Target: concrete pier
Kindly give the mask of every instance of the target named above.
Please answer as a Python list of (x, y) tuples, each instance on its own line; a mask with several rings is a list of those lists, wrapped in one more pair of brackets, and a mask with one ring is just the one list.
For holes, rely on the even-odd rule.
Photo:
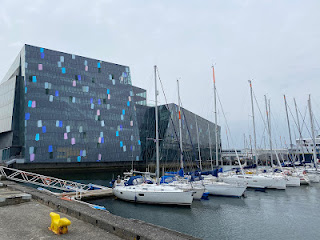
[(68, 234), (59, 236), (48, 230), (51, 222), (49, 214), (53, 209), (36, 201), (32, 200), (32, 201), (15, 205), (0, 207), (0, 240), (23, 240), (40, 239), (53, 240), (57, 239), (72, 240), (76, 239), (79, 240), (88, 240), (92, 239), (99, 240), (120, 240), (123, 239), (102, 229), (71, 216), (57, 212), (62, 217), (68, 218), (71, 222)]
[(29, 202), (31, 199), (31, 195), (23, 192), (19, 191), (8, 190), (4, 185), (0, 183), (0, 207), (19, 204), (25, 202)]
[[(49, 207), (45, 215), (46, 219), (49, 218), (49, 213), (53, 210), (58, 213), (64, 215), (68, 218), (68, 216), (82, 221), (88, 223), (122, 239), (132, 239), (149, 240), (153, 239), (157, 240), (164, 239), (177, 240), (188, 239), (192, 240), (197, 238), (162, 227), (147, 223), (139, 220), (129, 219), (114, 215), (106, 211), (102, 211), (94, 209), (84, 204), (77, 202), (63, 200), (46, 192), (41, 192), (35, 189), (9, 181), (1, 181), (5, 184), (12, 190), (21, 191), (32, 195), (32, 199)], [(81, 239), (100, 239), (93, 236), (92, 237), (84, 238), (78, 238)], [(33, 222), (40, 228), (38, 221)], [(0, 233), (3, 231), (0, 227)], [(8, 209), (8, 215), (10, 212)]]

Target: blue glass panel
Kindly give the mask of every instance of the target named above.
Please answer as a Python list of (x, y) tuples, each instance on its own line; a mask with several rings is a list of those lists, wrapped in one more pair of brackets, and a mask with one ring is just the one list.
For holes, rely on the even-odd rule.
[(98, 104), (101, 105), (101, 99), (98, 99)]
[(123, 126), (121, 124), (120, 126), (120, 130), (122, 131), (123, 130)]
[(108, 88), (107, 90), (107, 94), (110, 94), (110, 90)]
[(97, 64), (98, 69), (99, 68), (101, 68), (101, 65), (99, 61)]
[(139, 139), (138, 141), (138, 145), (141, 145), (141, 141)]
[(123, 143), (124, 142), (120, 141), (120, 147), (123, 147)]
[(81, 156), (77, 156), (77, 161), (80, 162), (81, 162)]
[(42, 60), (43, 59), (45, 55), (42, 51), (41, 56)]
[(61, 121), (59, 121), (59, 127), (63, 127), (63, 122)]
[(37, 82), (37, 80), (36, 76), (32, 76), (32, 82)]
[(48, 152), (53, 152), (53, 150), (52, 145), (49, 145), (48, 148)]
[(31, 107), (32, 105), (32, 101), (30, 99), (28, 102), (28, 107)]
[(27, 87), (25, 87), (25, 93), (27, 93)]
[(40, 48), (40, 52), (43, 53), (44, 51), (44, 49), (42, 48)]
[(83, 150), (80, 150), (80, 156), (83, 156)]
[(104, 143), (104, 137), (101, 137), (101, 143)]
[(30, 113), (25, 113), (25, 120), (29, 120), (30, 118)]
[(81, 75), (78, 75), (78, 80), (81, 80)]
[(45, 133), (46, 133), (46, 126), (43, 126), (42, 128), (42, 132)]
[(66, 69), (64, 68), (62, 68), (62, 73), (65, 74), (66, 73)]
[(93, 98), (91, 98), (90, 101), (91, 105), (93, 102)]
[(35, 141), (39, 141), (40, 137), (38, 133), (37, 133), (35, 137)]
[(59, 95), (59, 91), (55, 91), (55, 96), (58, 97)]
[(130, 105), (130, 101), (128, 101), (127, 104), (128, 108)]
[(122, 113), (124, 116), (125, 114), (125, 110), (123, 108)]
[(116, 136), (119, 136), (119, 132), (117, 130), (116, 132)]

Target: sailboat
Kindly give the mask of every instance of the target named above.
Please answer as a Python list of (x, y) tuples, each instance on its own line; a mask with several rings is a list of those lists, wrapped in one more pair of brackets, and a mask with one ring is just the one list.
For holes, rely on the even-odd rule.
[[(238, 155), (236, 151), (235, 151), (241, 170), (242, 174), (240, 175), (231, 173), (233, 172), (220, 174), (219, 177), (223, 182), (231, 183), (235, 183), (242, 184), (247, 183), (247, 187), (252, 188), (259, 188), (263, 189), (267, 188), (278, 189), (286, 189), (286, 181), (281, 177), (265, 174), (257, 174), (259, 173), (253, 174), (254, 173), (248, 174), (244, 174), (240, 160)], [(251, 80), (249, 80), (251, 97), (252, 111), (253, 124), (254, 142), (254, 147), (255, 147), (253, 155), (257, 165), (258, 162), (256, 154), (257, 153), (256, 144), (256, 139), (255, 126), (254, 115), (253, 98), (252, 85)], [(271, 141), (269, 122), (269, 117), (268, 119), (268, 124), (269, 136)], [(270, 147), (272, 152), (272, 145), (270, 141)], [(269, 111), (266, 105), (267, 111), (267, 115)]]
[[(246, 189), (246, 184), (244, 183), (232, 183), (218, 182), (217, 183), (216, 178), (210, 177), (206, 177), (202, 182), (205, 187), (206, 191), (208, 191), (210, 195), (222, 196), (233, 197), (239, 197), (243, 196)], [(215, 76), (214, 71), (214, 67), (212, 67), (213, 72), (214, 92), (215, 117), (215, 132), (216, 154), (216, 163), (218, 166), (218, 139), (217, 118), (216, 96)], [(200, 149), (199, 142), (199, 134), (197, 122), (197, 117), (196, 120), (196, 124), (198, 140), (198, 144), (199, 158), (201, 159)], [(200, 162), (200, 167), (201, 165), (201, 160)]]
[(170, 185), (160, 184), (159, 171), (159, 143), (158, 120), (157, 95), (158, 95), (157, 86), (157, 68), (158, 67), (154, 66), (155, 82), (155, 109), (156, 131), (156, 140), (155, 138), (156, 146), (156, 183), (152, 183), (150, 184), (145, 182), (143, 176), (133, 176), (126, 182), (120, 181), (116, 181), (113, 188), (113, 193), (117, 198), (128, 201), (140, 203), (155, 204), (178, 205), (182, 205), (191, 206), (193, 201), (193, 197), (194, 193), (192, 191), (180, 189)]
[(311, 98), (309, 94), (309, 98), (308, 102), (310, 119), (312, 135), (312, 140), (313, 150), (312, 148), (313, 156), (313, 160), (314, 168), (308, 169), (306, 169), (306, 171), (310, 180), (310, 182), (319, 183), (320, 181), (320, 176), (319, 178), (320, 173), (318, 167), (318, 162), (316, 150), (316, 141), (314, 129), (314, 124), (312, 111), (311, 106)]
[(178, 94), (178, 102), (179, 122), (179, 128), (180, 148), (180, 166), (179, 175), (173, 178), (167, 178), (172, 180), (170, 181), (163, 181), (164, 184), (167, 184), (171, 186), (177, 187), (177, 188), (193, 192), (193, 198), (196, 200), (200, 200), (202, 197), (205, 191), (205, 189), (203, 185), (193, 182), (191, 182), (187, 179), (184, 178), (184, 171), (183, 152), (182, 131), (181, 106), (180, 99), (179, 84), (179, 80), (177, 80)]

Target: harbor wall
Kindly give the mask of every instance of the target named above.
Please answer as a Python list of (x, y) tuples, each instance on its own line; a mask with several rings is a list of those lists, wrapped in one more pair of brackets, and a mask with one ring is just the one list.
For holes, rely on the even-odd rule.
[(31, 194), (33, 199), (41, 203), (50, 207), (56, 211), (69, 215), (78, 219), (91, 224), (107, 231), (124, 239), (156, 240), (165, 239), (180, 240), (185, 239), (196, 240), (197, 238), (162, 227), (147, 223), (140, 220), (133, 219), (129, 219), (114, 215), (107, 211), (102, 211), (94, 209), (86, 205), (76, 202), (63, 200), (51, 195), (23, 185), (10, 181), (3, 181), (9, 188)]

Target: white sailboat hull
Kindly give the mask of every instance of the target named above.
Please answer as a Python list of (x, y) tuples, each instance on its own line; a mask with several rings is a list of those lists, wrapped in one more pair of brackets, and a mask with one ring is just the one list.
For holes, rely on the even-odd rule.
[(309, 185), (310, 184), (310, 180), (309, 179), (306, 175), (303, 175), (299, 177), (300, 179), (300, 185)]
[(221, 177), (222, 181), (227, 183), (240, 184), (246, 184), (247, 182), (247, 187), (252, 188), (265, 188), (278, 189), (282, 190), (286, 189), (286, 182), (284, 178), (274, 178), (266, 176), (249, 175), (245, 175), (245, 177), (242, 176), (244, 175), (233, 175), (231, 176)]
[(311, 183), (319, 183), (320, 181), (320, 179), (319, 174), (315, 173), (308, 173), (308, 177)]
[(237, 197), (241, 197), (244, 193), (246, 189), (246, 187), (245, 185), (227, 184), (229, 183), (219, 182), (213, 182), (211, 183), (204, 183), (204, 185), (206, 189), (206, 191), (208, 191), (210, 195), (224, 196)]
[(201, 185), (196, 185), (188, 183), (182, 183), (178, 181), (174, 181), (170, 183), (167, 185), (173, 186), (177, 188), (181, 189), (185, 191), (188, 191), (193, 192), (193, 199), (196, 200), (200, 200), (202, 198), (204, 191), (205, 193), (205, 188)]
[(291, 187), (300, 186), (300, 178), (298, 177), (290, 176), (286, 176), (286, 185), (287, 187)]
[(123, 186), (115, 186), (113, 189), (113, 194), (118, 198), (127, 201), (135, 202), (139, 203), (156, 204), (179, 205), (191, 206), (193, 199), (193, 192), (185, 191), (170, 186), (166, 186), (151, 184), (147, 184), (143, 185)]

